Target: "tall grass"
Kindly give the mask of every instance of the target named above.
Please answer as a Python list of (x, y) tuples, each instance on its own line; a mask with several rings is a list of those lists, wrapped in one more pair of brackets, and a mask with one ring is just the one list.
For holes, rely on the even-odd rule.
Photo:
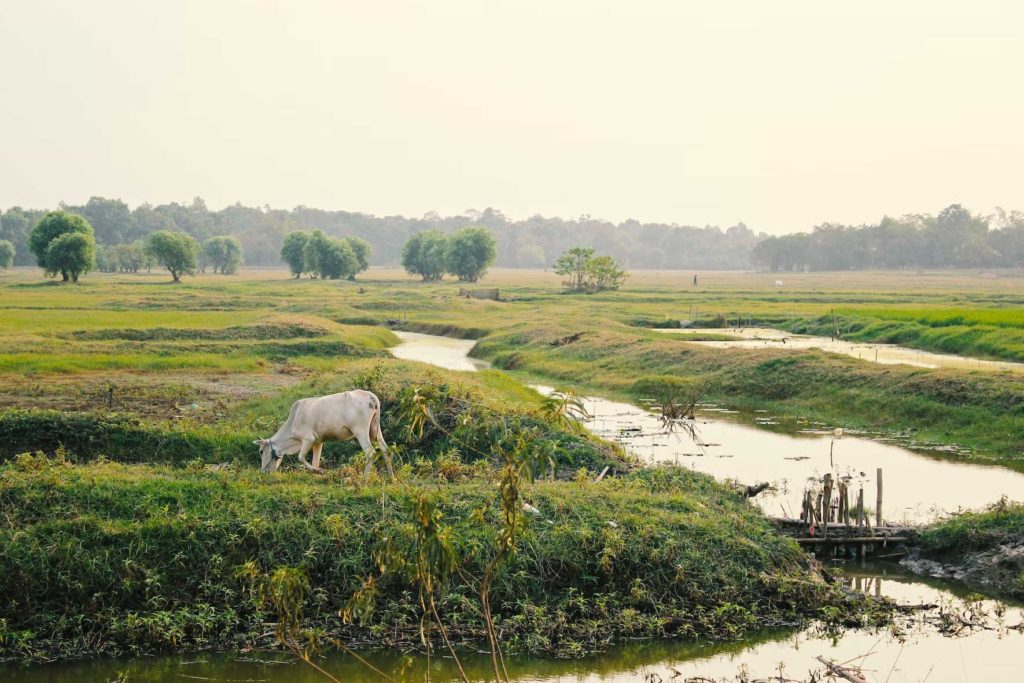
[[(0, 467), (0, 657), (61, 657), (251, 646), (260, 643), (270, 616), (238, 570), (246, 565), (267, 573), (279, 566), (300, 567), (311, 585), (303, 602), (304, 626), (343, 637), (346, 642), (408, 647), (419, 637), (418, 604), (399, 576), (384, 576), (374, 610), (361, 625), (344, 625), (338, 615), (375, 568), (374, 552), (428, 490), (449, 525), (462, 572), (479, 577), (489, 558), (487, 549), (497, 526), (494, 481), (488, 477), (441, 485), (422, 479), (354, 487), (343, 473), (317, 478), (302, 472), (265, 477), (251, 470), (217, 472), (107, 463), (79, 465), (26, 456)], [(597, 483), (539, 482), (523, 493), (542, 516), (528, 521), (523, 547), (496, 576), (492, 592), (495, 621), (507, 650), (578, 656), (618, 639), (657, 636), (732, 638), (758, 627), (790, 623), (827, 612), (848, 617), (864, 607), (848, 604), (838, 592), (810, 579), (797, 546), (775, 534), (755, 509), (704, 475), (665, 469)], [(459, 583), (437, 595), (437, 604), (454, 641), (478, 641), (485, 633), (478, 611)]]

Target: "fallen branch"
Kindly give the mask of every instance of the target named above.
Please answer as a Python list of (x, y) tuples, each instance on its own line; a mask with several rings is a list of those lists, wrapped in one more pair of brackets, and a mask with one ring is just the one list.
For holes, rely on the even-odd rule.
[(817, 656), (816, 659), (825, 666), (828, 673), (838, 676), (852, 683), (867, 683), (867, 680), (861, 676), (860, 671), (852, 668), (845, 667), (827, 660), (821, 656)]

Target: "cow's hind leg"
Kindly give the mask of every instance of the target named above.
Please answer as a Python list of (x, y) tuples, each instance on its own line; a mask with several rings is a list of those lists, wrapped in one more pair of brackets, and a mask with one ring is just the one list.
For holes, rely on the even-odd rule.
[(312, 465), (314, 471), (320, 471), (321, 453), (323, 446), (323, 442), (318, 442), (312, 446)]
[(368, 430), (357, 431), (355, 435), (366, 457), (366, 462), (364, 470), (364, 478), (368, 478), (376, 460), (377, 455), (369, 436)]
[(390, 478), (394, 479), (394, 474), (392, 460), (388, 445), (384, 439), (380, 425), (380, 413), (378, 409), (371, 418), (370, 431), (370, 436), (376, 441), (376, 445), (380, 450), (384, 458), (388, 473)]

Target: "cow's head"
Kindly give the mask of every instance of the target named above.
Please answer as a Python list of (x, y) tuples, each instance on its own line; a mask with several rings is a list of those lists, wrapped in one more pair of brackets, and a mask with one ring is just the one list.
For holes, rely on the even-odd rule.
[(259, 439), (252, 442), (259, 447), (261, 462), (261, 471), (264, 473), (270, 473), (275, 471), (280, 465), (284, 455), (278, 451), (270, 439)]

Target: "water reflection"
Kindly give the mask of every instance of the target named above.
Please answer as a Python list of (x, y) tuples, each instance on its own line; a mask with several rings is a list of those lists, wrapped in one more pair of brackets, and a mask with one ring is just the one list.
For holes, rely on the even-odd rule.
[(780, 330), (764, 328), (713, 329), (685, 328), (681, 329), (658, 329), (653, 331), (679, 336), (717, 334), (736, 338), (728, 340), (687, 340), (692, 343), (715, 348), (769, 348), (785, 350), (798, 350), (817, 349), (853, 357), (880, 364), (900, 364), (928, 368), (951, 368), (993, 371), (1024, 372), (1024, 363), (986, 360), (949, 354), (934, 353), (895, 345), (845, 341), (822, 337), (799, 335)]

